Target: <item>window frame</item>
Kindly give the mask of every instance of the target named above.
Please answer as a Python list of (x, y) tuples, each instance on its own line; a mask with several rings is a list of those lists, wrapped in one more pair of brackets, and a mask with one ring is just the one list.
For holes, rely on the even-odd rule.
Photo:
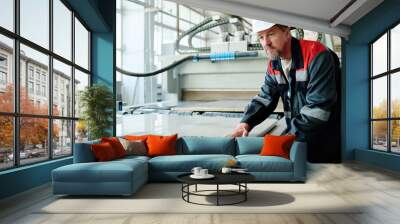
[[(53, 15), (53, 0), (48, 0), (49, 6), (49, 48), (47, 49), (20, 35), (20, 0), (13, 0), (14, 19), (14, 30), (12, 31), (0, 26), (0, 35), (12, 39), (14, 47), (13, 48), (11, 74), (14, 80), (14, 107), (13, 112), (0, 112), (0, 116), (4, 117), (11, 116), (13, 120), (13, 153), (14, 157), (13, 166), (10, 167), (0, 168), (0, 172), (40, 163), (56, 159), (60, 159), (73, 156), (75, 139), (75, 124), (80, 118), (75, 116), (75, 109), (72, 107), (72, 113), (68, 116), (53, 116), (53, 58), (71, 67), (71, 84), (75, 83), (75, 68), (89, 76), (89, 81), (88, 86), (92, 85), (91, 60), (91, 41), (92, 31), (79, 15), (73, 9), (65, 0), (59, 0), (71, 13), (70, 23), (72, 28), (71, 33), (71, 59), (68, 59), (54, 52), (53, 25), (54, 18)], [(48, 71), (45, 90), (45, 95), (48, 96), (48, 111), (46, 115), (21, 113), (20, 108), (20, 89), (21, 85), (20, 74), (20, 63), (21, 65), (20, 47), (22, 44), (48, 56), (49, 61), (48, 66)], [(34, 162), (21, 164), (20, 151), (20, 118), (43, 118), (47, 119), (48, 125), (47, 145), (48, 155), (38, 162)], [(71, 153), (67, 155), (57, 156), (53, 155), (53, 140), (53, 122), (57, 120), (64, 120), (71, 121), (72, 128), (71, 139)], [(74, 24), (75, 18), (79, 21), (88, 32), (88, 70), (75, 63), (75, 26)], [(31, 79), (30, 72), (31, 66), (27, 62), (26, 82), (32, 81), (34, 86), (34, 92), (36, 92), (35, 87), (36, 83), (40, 83), (40, 94), (36, 96), (42, 97), (42, 81), (41, 76), (43, 71), (39, 72), (39, 80), (35, 79), (37, 70), (33, 67), (33, 79)], [(72, 96), (72, 105), (75, 103), (75, 90), (73, 84), (71, 88)], [(26, 86), (29, 92), (28, 86)]]
[[(400, 152), (393, 152), (392, 149), (392, 121), (400, 121), (400, 117), (392, 117), (392, 113), (391, 109), (392, 100), (391, 96), (392, 86), (391, 84), (392, 76), (399, 72), (400, 72), (400, 67), (395, 68), (391, 70), (391, 50), (392, 52), (391, 43), (391, 30), (397, 26), (400, 25), (400, 21), (397, 22), (388, 27), (384, 32), (380, 34), (368, 44), (369, 48), (369, 100), (369, 149), (375, 151), (383, 152), (398, 155)], [(373, 81), (381, 77), (386, 77), (387, 95), (387, 103), (386, 108), (387, 112), (385, 118), (373, 118), (373, 90), (374, 92)], [(373, 73), (373, 44), (377, 42), (383, 35), (387, 35), (387, 60), (386, 71), (375, 75)], [(386, 121), (386, 133), (387, 137), (386, 142), (386, 151), (381, 150), (374, 148), (373, 123), (377, 121)]]

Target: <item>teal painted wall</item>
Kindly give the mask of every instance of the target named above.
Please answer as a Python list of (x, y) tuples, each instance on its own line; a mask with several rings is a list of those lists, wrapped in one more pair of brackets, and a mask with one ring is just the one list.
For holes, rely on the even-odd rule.
[(102, 5), (107, 4), (114, 2), (114, 0), (65, 0), (79, 15), (85, 23), (92, 31), (99, 32), (111, 32), (112, 30), (109, 21), (106, 21), (106, 17), (103, 10), (107, 10), (107, 7), (110, 11), (109, 5), (103, 8)]
[(344, 116), (342, 113), (342, 117), (344, 120), (344, 127), (342, 124), (342, 129), (344, 129), (344, 134), (342, 137), (343, 148), (342, 146), (342, 158), (345, 160), (350, 160), (354, 159), (354, 148), (367, 148), (369, 144), (368, 142), (369, 130), (369, 70), (368, 45), (351, 44), (347, 42), (344, 47), (346, 55), (345, 58), (343, 83), (345, 100), (341, 103), (344, 105)]
[(67, 165), (72, 163), (72, 157), (64, 158), (64, 159), (49, 161), (43, 163), (26, 166), (10, 170), (0, 172), (0, 182), (1, 186), (0, 195), (0, 199), (11, 196), (13, 195), (30, 189), (47, 183), (51, 180), (51, 171), (56, 168), (62, 166)]
[(113, 33), (93, 33), (91, 38), (92, 42), (92, 71), (93, 75), (92, 79), (93, 83), (100, 83), (110, 87), (111, 88), (113, 87), (114, 79), (114, 66), (113, 62), (114, 58), (113, 41)]
[[(92, 84), (103, 84), (107, 86), (113, 91), (114, 103), (116, 98), (115, 75), (115, 46), (116, 16), (116, 0), (88, 0), (84, 1), (80, 0), (66, 0), (79, 15), (83, 19), (85, 23), (91, 30), (91, 47), (92, 45), (91, 54), (91, 69), (92, 75), (91, 80)], [(116, 111), (114, 106), (112, 115), (113, 124), (109, 129), (110, 135), (115, 135), (116, 131)]]
[(345, 134), (342, 139), (343, 143), (343, 159), (361, 161), (373, 165), (381, 166), (381, 167), (394, 170), (399, 170), (400, 164), (400, 157), (392, 155), (383, 155), (379, 152), (369, 150), (369, 109), (370, 102), (369, 93), (369, 44), (381, 34), (393, 25), (400, 22), (400, 0), (385, 0), (384, 2), (353, 25), (350, 37), (344, 44), (344, 50), (345, 54), (344, 61), (344, 77), (343, 81), (345, 98), (344, 96), (343, 125), (342, 127)]
[[(102, 84), (107, 86), (113, 91), (114, 101), (115, 102), (116, 89), (115, 86), (114, 59), (115, 55), (114, 48), (114, 33), (92, 33), (92, 83)], [(115, 113), (115, 107), (111, 109), (113, 109), (113, 118), (109, 118), (113, 120), (113, 126), (110, 127), (108, 132), (112, 135), (115, 135), (115, 124), (116, 120)]]
[[(102, 1), (98, 1), (97, 7), (103, 16), (105, 23), (108, 24), (109, 31), (105, 32), (92, 32), (91, 42), (92, 46), (91, 55), (92, 62), (91, 66), (92, 76), (92, 84), (103, 84), (107, 86), (111, 89), (113, 93), (114, 105), (115, 105), (116, 93), (115, 56), (115, 49), (116, 15), (116, 0), (110, 0)], [(112, 108), (113, 112), (113, 115), (111, 119), (113, 120), (113, 124), (108, 131), (111, 135), (115, 136), (116, 132), (116, 110), (115, 106)]]
[(355, 152), (355, 159), (356, 161), (360, 161), (366, 163), (370, 165), (376, 166), (388, 169), (395, 171), (400, 172), (400, 155), (395, 155), (391, 153), (382, 152), (363, 149), (356, 149)]

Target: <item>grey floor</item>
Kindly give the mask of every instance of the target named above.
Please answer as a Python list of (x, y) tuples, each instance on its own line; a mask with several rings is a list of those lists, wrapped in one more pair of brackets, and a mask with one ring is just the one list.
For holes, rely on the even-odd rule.
[[(126, 224), (131, 223), (150, 224), (170, 224), (185, 223), (214, 224), (227, 223), (231, 224), (286, 223), (341, 223), (365, 223), (396, 224), (400, 223), (400, 174), (391, 172), (361, 164), (351, 162), (340, 164), (309, 164), (308, 183), (314, 183), (319, 185), (349, 202), (356, 201), (365, 204), (360, 213), (350, 214), (317, 214), (313, 213), (301, 214), (149, 214), (40, 214), (33, 212), (54, 200), (50, 186), (46, 185), (13, 197), (0, 202), (0, 223), (27, 223), (31, 224), (70, 223), (80, 223), (84, 224), (95, 223), (105, 223)], [(320, 203), (316, 199), (315, 203)]]
[[(34, 212), (56, 198), (52, 195), (50, 185), (45, 185), (4, 200), (0, 201), (0, 223), (26, 223), (30, 224), (71, 223), (107, 223), (126, 224), (130, 223), (147, 224), (170, 224), (186, 223), (213, 224), (227, 223), (231, 224), (286, 223), (359, 223), (400, 224), (400, 174), (391, 172), (357, 163), (348, 162), (341, 164), (310, 164), (308, 172), (308, 183), (314, 183), (323, 187), (347, 201), (361, 201), (366, 205), (359, 214), (317, 214), (313, 213), (303, 214), (150, 214), (39, 214)], [(171, 114), (150, 113), (150, 114), (119, 116), (117, 125), (118, 135), (147, 133), (166, 134), (177, 133), (181, 136), (187, 135), (198, 136), (223, 136), (230, 133), (240, 120), (240, 118), (213, 116), (202, 116), (197, 114), (186, 116)], [(261, 135), (273, 127), (272, 132), (277, 135), (284, 129), (284, 120), (268, 119), (250, 134), (254, 136)], [(317, 199), (314, 203), (319, 203)]]

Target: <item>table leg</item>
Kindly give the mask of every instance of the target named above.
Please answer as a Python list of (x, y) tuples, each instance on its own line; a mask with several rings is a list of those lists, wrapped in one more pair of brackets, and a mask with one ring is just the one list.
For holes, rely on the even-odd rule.
[(245, 184), (245, 201), (247, 201), (247, 191), (248, 193), (247, 185), (247, 181)]
[(219, 206), (219, 184), (217, 184), (217, 206)]
[(188, 184), (187, 187), (187, 192), (188, 190), (187, 197), (187, 201), (190, 202), (189, 200), (190, 190), (190, 184)]
[(181, 189), (182, 199), (184, 199), (184, 185), (182, 182)]
[(195, 192), (197, 192), (198, 191), (197, 186), (197, 184), (195, 184)]

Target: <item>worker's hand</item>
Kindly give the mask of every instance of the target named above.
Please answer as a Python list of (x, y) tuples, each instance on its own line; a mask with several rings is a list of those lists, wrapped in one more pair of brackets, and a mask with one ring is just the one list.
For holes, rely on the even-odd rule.
[(229, 136), (234, 137), (244, 137), (248, 136), (250, 128), (250, 126), (246, 123), (239, 123), (231, 134), (229, 134)]

